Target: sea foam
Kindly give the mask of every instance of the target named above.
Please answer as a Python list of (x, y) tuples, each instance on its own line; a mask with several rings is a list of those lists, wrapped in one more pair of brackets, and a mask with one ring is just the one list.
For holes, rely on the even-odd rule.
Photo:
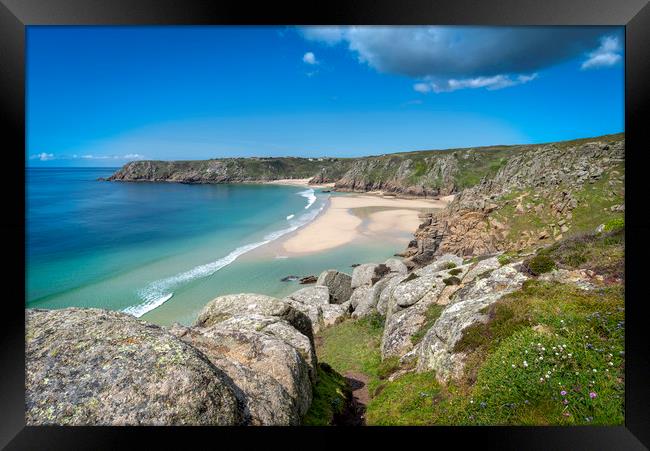
[(313, 189), (307, 189), (309, 190), (302, 191), (298, 193), (297, 194), (307, 198), (308, 202), (306, 206), (305, 205), (305, 209), (309, 209), (313, 204), (316, 200), (317, 198)]
[[(139, 317), (162, 305), (174, 295), (173, 290), (184, 284), (196, 279), (208, 277), (233, 262), (240, 256), (298, 229), (313, 220), (324, 209), (325, 203), (318, 208), (294, 218), (287, 217), (290, 226), (286, 228), (266, 234), (261, 241), (244, 245), (237, 248), (224, 257), (209, 263), (195, 267), (189, 270), (170, 277), (154, 281), (138, 292), (139, 297), (144, 301), (140, 304), (123, 309), (123, 312)], [(308, 198), (307, 209), (316, 201), (313, 189), (297, 193)]]

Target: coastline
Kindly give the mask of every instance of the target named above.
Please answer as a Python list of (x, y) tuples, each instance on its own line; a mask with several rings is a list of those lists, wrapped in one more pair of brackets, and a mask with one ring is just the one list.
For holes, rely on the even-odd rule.
[(401, 241), (408, 241), (422, 221), (418, 218), (421, 213), (443, 208), (453, 199), (451, 195), (439, 200), (423, 199), (404, 199), (392, 197), (383, 197), (377, 193), (365, 194), (339, 196), (329, 196), (327, 207), (312, 221), (275, 243), (276, 250), (284, 255), (291, 256), (310, 254), (354, 243), (361, 238)]

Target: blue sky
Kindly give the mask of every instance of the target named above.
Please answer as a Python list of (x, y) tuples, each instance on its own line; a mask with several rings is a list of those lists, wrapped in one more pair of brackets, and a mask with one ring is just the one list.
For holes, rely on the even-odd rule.
[(29, 27), (27, 31), (27, 166), (119, 166), (133, 159), (198, 159), (238, 156), (359, 156), (401, 151), (501, 144), (536, 143), (615, 133), (624, 130), (624, 36), (622, 27), (208, 27)]

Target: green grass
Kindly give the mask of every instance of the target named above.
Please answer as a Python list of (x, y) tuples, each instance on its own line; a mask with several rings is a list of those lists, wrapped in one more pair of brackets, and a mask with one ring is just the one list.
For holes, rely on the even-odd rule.
[(319, 360), (327, 363), (338, 372), (343, 374), (349, 371), (361, 372), (368, 375), (378, 377), (378, 368), (381, 362), (380, 346), (383, 329), (383, 322), (375, 314), (358, 320), (348, 320), (324, 329), (318, 334), (317, 339), (320, 344), (317, 349)]
[(370, 401), (367, 407), (366, 416), (367, 424), (372, 425), (422, 425), (433, 424), (433, 418), (436, 411), (434, 401), (440, 393), (440, 387), (431, 371), (426, 373), (408, 373), (392, 382), (385, 383), (378, 392)]
[(314, 426), (324, 426), (331, 425), (336, 415), (342, 414), (351, 397), (350, 389), (345, 378), (325, 363), (320, 363), (318, 367), (318, 383), (314, 386), (313, 399), (310, 408), (303, 419), (303, 425)]
[[(597, 180), (593, 183), (586, 183), (582, 190), (576, 192), (574, 196), (578, 201), (578, 205), (572, 212), (573, 217), (572, 222), (572, 229), (574, 232), (589, 231), (593, 231), (598, 225), (607, 223), (612, 220), (623, 218), (623, 212), (612, 212), (609, 207), (624, 203), (624, 188), (623, 183), (618, 183), (612, 186), (609, 183), (611, 179), (611, 172), (604, 174)], [(622, 162), (615, 168), (620, 174), (624, 174), (624, 166)]]
[(502, 265), (502, 266), (510, 263), (511, 262), (511, 258), (510, 256), (506, 254), (501, 254), (503, 255), (499, 255), (497, 259), (500, 265)]

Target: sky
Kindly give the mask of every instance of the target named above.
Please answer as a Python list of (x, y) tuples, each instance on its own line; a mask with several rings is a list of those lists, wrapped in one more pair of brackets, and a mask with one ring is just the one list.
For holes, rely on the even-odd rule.
[(405, 151), (505, 144), (532, 144), (624, 132), (624, 27), (537, 27), (379, 26), (257, 27), (241, 26), (139, 27), (73, 27), (29, 26), (27, 30), (26, 105), (27, 122), (25, 162), (29, 166), (118, 166), (137, 159), (169, 160), (259, 156), (350, 157)]

